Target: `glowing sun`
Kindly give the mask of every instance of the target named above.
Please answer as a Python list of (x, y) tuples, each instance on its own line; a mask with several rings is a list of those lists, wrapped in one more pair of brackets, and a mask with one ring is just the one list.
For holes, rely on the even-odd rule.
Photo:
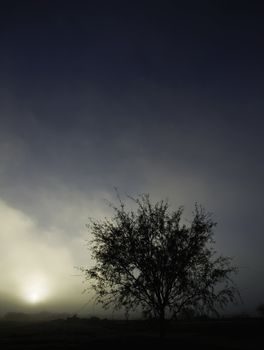
[(31, 291), (29, 291), (27, 296), (26, 297), (29, 302), (33, 304), (40, 302), (42, 298), (41, 295), (41, 293), (37, 291), (33, 290)]
[(47, 280), (43, 277), (37, 276), (38, 277), (31, 278), (29, 279), (23, 289), (23, 297), (28, 303), (35, 304), (43, 302), (48, 297), (49, 291)]

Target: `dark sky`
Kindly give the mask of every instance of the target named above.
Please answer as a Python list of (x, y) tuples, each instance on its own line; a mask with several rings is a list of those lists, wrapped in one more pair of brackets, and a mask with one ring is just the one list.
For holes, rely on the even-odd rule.
[(153, 199), (169, 198), (173, 208), (184, 204), (188, 218), (196, 200), (214, 213), (214, 217), (219, 224), (216, 231), (217, 249), (224, 254), (234, 256), (236, 264), (242, 268), (237, 279), (244, 302), (242, 310), (252, 310), (264, 299), (263, 228), (263, 189), (264, 169), (263, 156), (264, 68), (264, 5), (259, 1), (198, 1), (180, 6), (177, 1), (87, 1), (81, 3), (77, 1), (10, 1), (0, 5), (0, 211), (2, 226), (0, 233), (0, 300), (4, 301), (0, 310), (27, 308), (26, 299), (43, 299), (41, 307), (70, 305), (68, 298), (72, 301), (72, 310), (84, 301), (83, 296), (78, 299), (83, 287), (78, 279), (70, 275), (74, 273), (73, 265), (88, 264), (89, 256), (83, 242), (87, 234), (84, 226), (90, 216), (101, 217), (110, 213), (105, 200), (115, 198), (114, 186), (118, 187), (121, 194), (150, 193)]

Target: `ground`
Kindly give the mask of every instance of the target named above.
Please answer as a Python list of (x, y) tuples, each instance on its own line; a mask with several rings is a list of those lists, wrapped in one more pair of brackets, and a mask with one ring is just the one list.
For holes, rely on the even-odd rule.
[(264, 327), (264, 320), (260, 319), (247, 319), (209, 320), (174, 322), (169, 324), (167, 334), (164, 339), (159, 339), (157, 326), (151, 322), (139, 321), (90, 320), (84, 319), (60, 320), (41, 322), (24, 322), (0, 321), (0, 348), (4, 350), (15, 349), (32, 349), (36, 350), (41, 349), (81, 349), (107, 347), (113, 346), (115, 349), (142, 348), (147, 348), (162, 344), (162, 348), (177, 349), (233, 349), (252, 350), (262, 348), (264, 341), (263, 333)]

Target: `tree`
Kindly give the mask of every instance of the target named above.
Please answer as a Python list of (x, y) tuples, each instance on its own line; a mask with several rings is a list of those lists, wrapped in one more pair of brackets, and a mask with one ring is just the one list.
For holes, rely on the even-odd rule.
[(100, 221), (92, 220), (88, 226), (93, 237), (91, 244), (92, 257), (96, 262), (95, 266), (81, 269), (97, 295), (97, 301), (105, 307), (112, 305), (115, 309), (123, 308), (127, 311), (140, 308), (143, 312), (159, 320), (161, 334), (163, 333), (165, 317), (176, 317), (183, 309), (192, 308), (196, 310), (217, 312), (217, 308), (223, 307), (229, 302), (235, 302), (237, 290), (231, 279), (232, 273), (236, 271), (229, 257), (217, 256), (214, 248), (213, 232), (216, 224), (211, 217), (201, 206), (195, 205), (192, 220), (186, 224), (182, 222), (183, 207), (171, 212), (167, 201), (162, 201), (152, 204), (148, 195), (143, 195), (136, 199), (131, 198), (136, 205), (136, 210), (126, 210), (124, 203), (120, 199), (120, 207), (112, 206), (114, 213), (113, 218)]

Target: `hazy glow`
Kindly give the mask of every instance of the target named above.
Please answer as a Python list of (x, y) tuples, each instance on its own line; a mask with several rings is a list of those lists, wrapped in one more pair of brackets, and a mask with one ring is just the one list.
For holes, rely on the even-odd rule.
[(48, 282), (45, 278), (38, 276), (40, 277), (37, 277), (31, 278), (25, 288), (23, 288), (23, 298), (28, 302), (32, 304), (36, 304), (45, 301), (48, 297), (49, 293)]
[(15, 309), (13, 302), (22, 307), (31, 305), (37, 307), (42, 307), (43, 303), (48, 309), (51, 304), (59, 305), (62, 303), (68, 307), (75, 302), (82, 304), (86, 296), (81, 295), (83, 288), (80, 277), (72, 276), (77, 273), (73, 266), (79, 265), (78, 260), (76, 263), (71, 252), (71, 247), (78, 257), (78, 249), (82, 248), (86, 254), (86, 249), (83, 248), (83, 242), (79, 237), (76, 242), (71, 240), (65, 241), (59, 229), (53, 228), (46, 230), (39, 226), (37, 222), (22, 212), (9, 206), (0, 199), (0, 220), (1, 224), (0, 237), (0, 254), (1, 258), (0, 269), (0, 296), (4, 294), (9, 301), (0, 305), (0, 311), (5, 310), (6, 312)]

